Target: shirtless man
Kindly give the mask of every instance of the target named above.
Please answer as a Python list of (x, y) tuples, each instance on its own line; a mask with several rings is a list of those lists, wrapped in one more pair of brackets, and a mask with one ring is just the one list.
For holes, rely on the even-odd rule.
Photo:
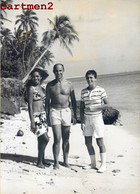
[(74, 114), (73, 120), (73, 124), (76, 124), (76, 102), (74, 90), (71, 83), (63, 78), (64, 68), (65, 67), (61, 64), (59, 63), (55, 65), (54, 64), (53, 71), (55, 75), (55, 79), (53, 81), (49, 82), (46, 88), (46, 110), (47, 118), (49, 118), (50, 124), (52, 127), (54, 139), (53, 149), (54, 163), (54, 169), (58, 169), (59, 167), (59, 163), (58, 159), (60, 150), (60, 143), (62, 137), (62, 143), (63, 155), (64, 165), (65, 167), (69, 167), (68, 161), (69, 145), (70, 128), (71, 124), (71, 111), (69, 107), (70, 103), (70, 99), (71, 101)]

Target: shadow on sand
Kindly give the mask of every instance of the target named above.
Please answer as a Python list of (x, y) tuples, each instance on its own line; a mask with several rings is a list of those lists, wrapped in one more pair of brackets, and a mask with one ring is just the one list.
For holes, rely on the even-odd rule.
[[(0, 159), (9, 160), (16, 161), (14, 162), (20, 163), (18, 162), (29, 164), (38, 162), (37, 161), (37, 157), (34, 157), (25, 155), (13, 154), (5, 153), (1, 153), (0, 155)], [(49, 167), (52, 163), (53, 165), (53, 160), (47, 159), (45, 159), (45, 163), (48, 164)]]
[[(37, 157), (35, 157), (24, 155), (15, 154), (5, 153), (0, 153), (0, 159), (7, 160), (11, 160), (18, 163), (22, 163), (31, 165), (35, 165), (37, 162)], [(45, 159), (45, 161), (44, 161), (46, 166), (48, 166), (48, 167), (54, 164), (54, 160), (49, 159)], [(71, 164), (70, 163), (71, 168), (73, 166), (82, 168), (84, 167), (83, 165)], [(64, 165), (63, 162), (59, 161), (59, 164), (63, 166)], [(70, 168), (73, 170), (75, 169)]]

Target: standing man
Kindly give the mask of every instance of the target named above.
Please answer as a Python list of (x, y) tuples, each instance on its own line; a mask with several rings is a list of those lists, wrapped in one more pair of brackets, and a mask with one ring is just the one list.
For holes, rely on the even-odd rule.
[(63, 155), (64, 165), (65, 167), (69, 167), (68, 161), (69, 145), (70, 128), (71, 124), (71, 111), (69, 107), (70, 105), (70, 99), (71, 101), (74, 114), (73, 120), (73, 124), (76, 124), (76, 107), (77, 109), (75, 95), (73, 87), (71, 83), (63, 78), (64, 68), (63, 64), (58, 63), (54, 65), (53, 70), (54, 75), (55, 73), (55, 79), (47, 84), (46, 91), (46, 111), (47, 117), (50, 122), (50, 124), (52, 127), (54, 139), (53, 147), (54, 165), (54, 169), (58, 169), (59, 167), (59, 161), (58, 161), (60, 149), (60, 142), (62, 137), (62, 143)]
[(88, 87), (82, 90), (81, 93), (80, 116), (81, 114), (81, 129), (83, 130), (83, 134), (85, 137), (85, 143), (90, 157), (91, 163), (89, 167), (85, 167), (85, 169), (96, 169), (96, 164), (95, 151), (92, 142), (93, 137), (96, 138), (96, 141), (99, 148), (101, 160), (101, 165), (98, 170), (99, 174), (105, 172), (106, 168), (106, 149), (104, 143), (103, 136), (104, 138), (104, 125), (102, 115), (102, 110), (108, 107), (109, 105), (107, 95), (105, 89), (101, 87), (96, 85), (97, 73), (97, 72), (93, 70), (88, 70), (90, 71), (87, 71), (85, 76), (88, 84)]

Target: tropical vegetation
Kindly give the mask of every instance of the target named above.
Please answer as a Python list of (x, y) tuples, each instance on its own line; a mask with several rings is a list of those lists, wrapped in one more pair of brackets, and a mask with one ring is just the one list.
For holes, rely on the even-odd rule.
[[(6, 17), (6, 11), (1, 12), (1, 25), (2, 25), (0, 33), (1, 44), (0, 48), (1, 56), (1, 76), (6, 78), (6, 77), (22, 79), (23, 83), (26, 81), (29, 74), (33, 68), (37, 65), (41, 66), (46, 69), (46, 65), (50, 65), (53, 61), (54, 55), (50, 50), (51, 46), (55, 43), (56, 40), (59, 40), (61, 46), (67, 49), (72, 56), (72, 52), (69, 46), (71, 46), (74, 40), (79, 40), (77, 33), (74, 28), (71, 24), (69, 18), (66, 16), (59, 16), (61, 17), (56, 16), (53, 21), (49, 19), (48, 20), (53, 29), (47, 30), (42, 34), (42, 40), (41, 45), (39, 45), (38, 36), (38, 32), (37, 28), (39, 25), (39, 20), (36, 13), (32, 10), (23, 10), (21, 14), (16, 16), (15, 27), (12, 33), (10, 29), (3, 27), (6, 20), (8, 21)], [(8, 0), (7, 3), (12, 1)], [(0, 3), (4, 2), (6, 1), (3, 1)]]

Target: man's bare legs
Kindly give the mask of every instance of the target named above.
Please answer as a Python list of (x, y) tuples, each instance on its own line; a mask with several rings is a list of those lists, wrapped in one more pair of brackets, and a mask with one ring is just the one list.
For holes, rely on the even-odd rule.
[(95, 155), (95, 151), (92, 144), (92, 136), (85, 136), (85, 143), (88, 150), (89, 155)]
[(53, 149), (54, 163), (54, 169), (58, 169), (59, 167), (59, 160), (58, 162), (60, 149), (61, 135), (62, 137), (61, 133), (62, 135), (61, 130), (61, 125), (53, 125), (52, 127), (53, 131), (54, 141), (53, 145)]
[(100, 151), (101, 163), (101, 165), (98, 170), (99, 173), (102, 173), (106, 171), (106, 150), (103, 140), (103, 138), (97, 138), (96, 141)]
[(105, 153), (106, 151), (106, 149), (104, 143), (103, 138), (97, 138), (96, 141), (100, 151), (100, 153)]
[(91, 162), (91, 166), (89, 167), (85, 167), (85, 169), (88, 168), (96, 168), (96, 163), (95, 152), (94, 148), (92, 144), (92, 136), (85, 136), (85, 142), (90, 158)]
[(64, 165), (65, 167), (69, 167), (68, 161), (69, 147), (69, 142), (70, 130), (70, 126), (62, 126), (62, 143), (63, 155)]
[(54, 164), (54, 169), (60, 168), (59, 167), (59, 156), (60, 148), (61, 136), (62, 138), (62, 146), (63, 152), (64, 166), (69, 167), (68, 161), (69, 147), (69, 140), (70, 130), (70, 126), (62, 126), (61, 128), (61, 125), (53, 125), (52, 127), (53, 131), (54, 141), (53, 148)]

